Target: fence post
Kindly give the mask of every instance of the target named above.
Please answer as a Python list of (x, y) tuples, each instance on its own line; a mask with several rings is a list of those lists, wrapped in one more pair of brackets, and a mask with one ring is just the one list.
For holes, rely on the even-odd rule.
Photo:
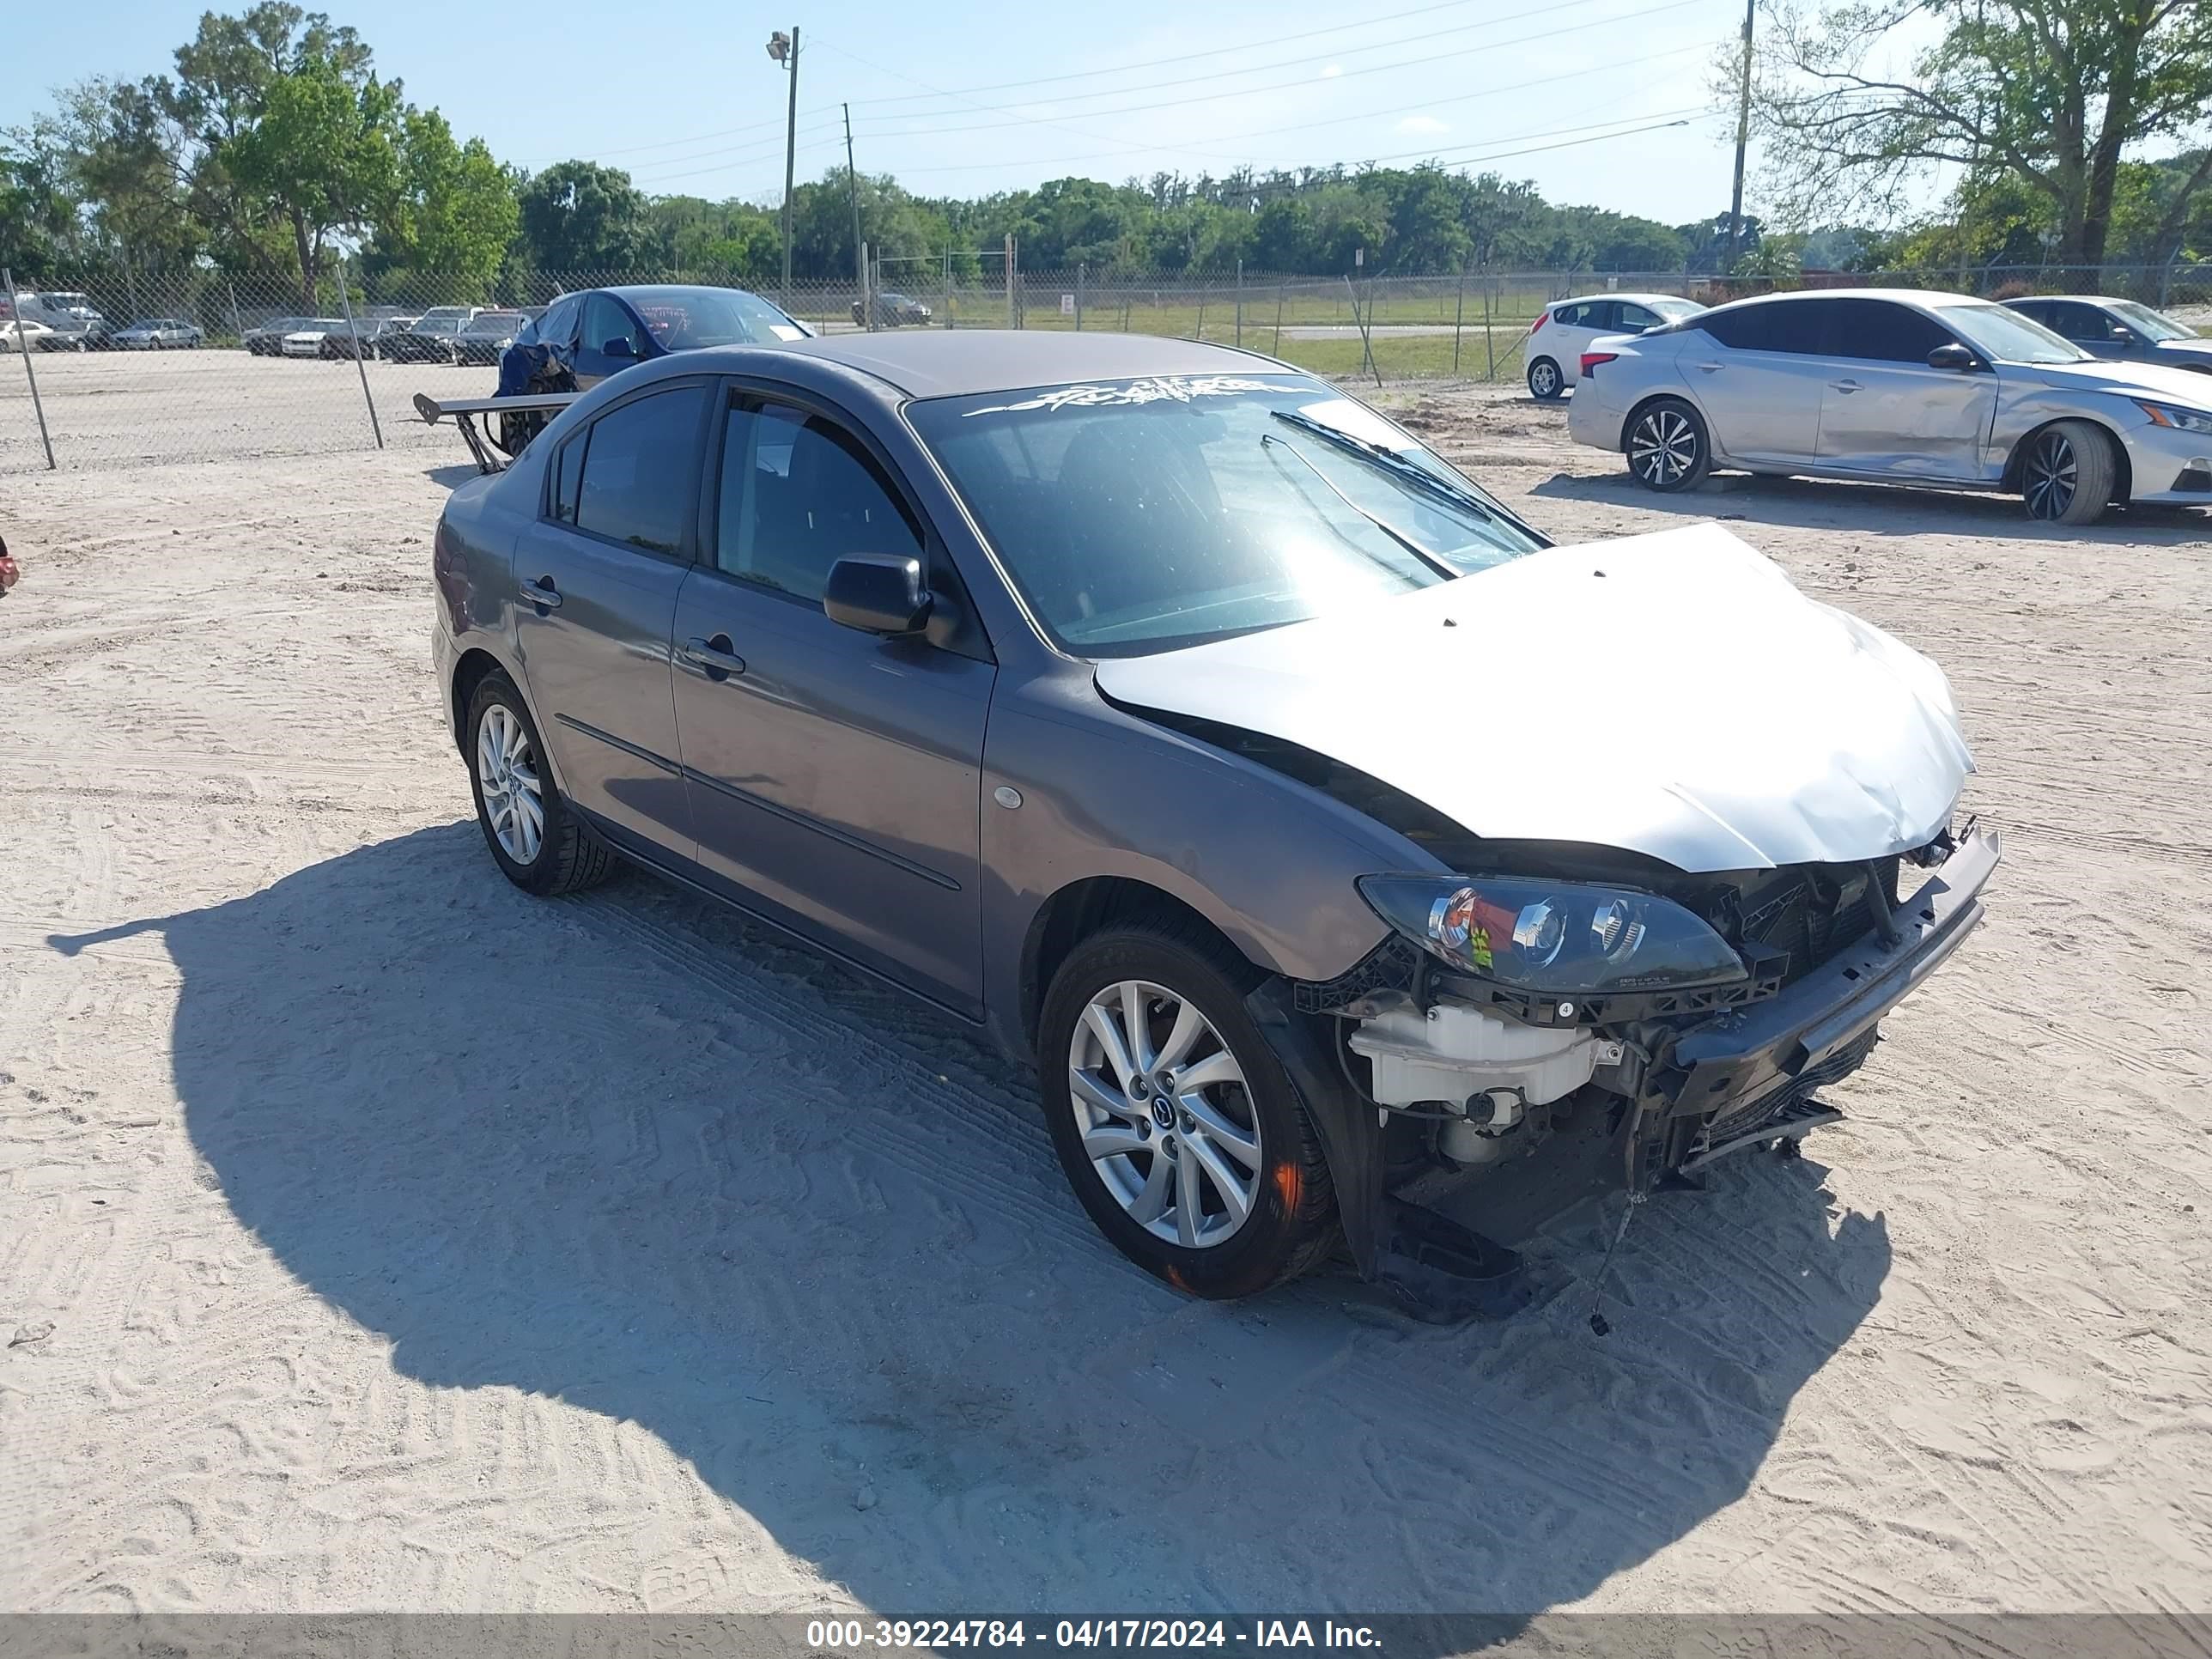
[(1359, 328), (1363, 343), (1363, 368), (1374, 373), (1378, 390), (1382, 384), (1378, 364), (1375, 361), (1372, 352), (1369, 318), (1362, 313), (1358, 292), (1348, 273), (1344, 279), (1352, 299), (1354, 319)]
[(944, 255), (943, 271), (943, 281), (945, 298), (945, 326), (949, 330), (954, 326), (951, 261), (951, 252), (949, 242)]
[(1206, 296), (1206, 289), (1202, 284), (1199, 289), (1199, 304), (1196, 325), (1193, 338), (1201, 343), (1204, 339), (1204, 325)]
[(1279, 358), (1282, 321), (1286, 285), (1279, 279), (1278, 285), (1278, 304), (1275, 316), (1273, 343), (1270, 354)]
[(1242, 305), (1243, 289), (1243, 263), (1241, 258), (1237, 262), (1236, 282), (1235, 344), (1241, 349), (1242, 343)]
[(352, 355), (356, 366), (377, 447), (380, 450), (385, 447), (380, 422), (366, 375), (365, 364), (362, 354), (360, 339), (350, 307), (349, 298), (343, 270), (343, 259), (339, 258), (335, 266), (339, 295), (348, 327)]
[(1487, 366), (1486, 384), (1495, 383), (1496, 368), (1494, 335), (1492, 321), (1491, 279), (1486, 271), (1484, 287), (1484, 322)]
[(1083, 331), (1087, 270), (1087, 263), (1079, 262), (1076, 274), (1075, 294), (1074, 325), (1076, 331)]
[(1455, 378), (1460, 371), (1461, 349), (1464, 306), (1464, 291), (1466, 268), (1464, 263), (1458, 276), (1455, 313), (1453, 374)]
[(243, 333), (242, 319), (236, 300), (234, 280), (227, 276), (226, 283), (234, 328), (234, 333), (243, 346)]
[(9, 297), (11, 322), (15, 336), (16, 352), (22, 359), (49, 470), (58, 470), (31, 361), (31, 349), (21, 326), (20, 297), (12, 278), (12, 270), (0, 270), (0, 280), (4, 280)]
[(1014, 292), (1014, 237), (1008, 233), (1003, 240), (1002, 269), (1006, 310), (1006, 325), (1011, 329), (1016, 325)]

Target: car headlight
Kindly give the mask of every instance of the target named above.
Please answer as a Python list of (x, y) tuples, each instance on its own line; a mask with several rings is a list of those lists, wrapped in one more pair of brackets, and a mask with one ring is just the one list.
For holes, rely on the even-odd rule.
[(1392, 927), (1452, 967), (1515, 989), (1544, 994), (1592, 994), (1679, 988), (1741, 981), (1749, 975), (1741, 958), (1709, 924), (1674, 902), (1647, 893), (1583, 884), (1523, 878), (1377, 875), (1360, 878), (1358, 886), (1366, 902)]
[(2146, 401), (2137, 400), (2137, 405), (2149, 418), (2154, 425), (2199, 434), (2212, 434), (2212, 413)]

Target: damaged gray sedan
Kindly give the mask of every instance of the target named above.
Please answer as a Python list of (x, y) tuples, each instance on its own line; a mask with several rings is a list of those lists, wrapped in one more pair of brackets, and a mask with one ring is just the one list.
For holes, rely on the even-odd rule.
[[(549, 895), (600, 879), (617, 855), (743, 908), (939, 1006), (1036, 1065), (1053, 1139), (1077, 1196), (1110, 1241), (1146, 1268), (1200, 1296), (1256, 1293), (1339, 1254), (1431, 1317), (1511, 1305), (1518, 1258), (1481, 1232), (1484, 1193), (1520, 1211), (1593, 1162), (1639, 1194), (1734, 1150), (1781, 1146), (1840, 1115), (1814, 1096), (1864, 1060), (1882, 1019), (1978, 921), (1995, 838), (1953, 823), (1971, 762), (1945, 676), (1893, 638), (1798, 592), (1776, 566), (1717, 526), (1559, 548), (1365, 405), (1273, 361), (1197, 343), (1101, 335), (962, 332), (843, 337), (690, 353), (632, 368), (568, 406), (510, 469), (456, 490), (436, 535), (437, 672), (491, 858), (520, 887)], [(1455, 1220), (1408, 1200), (1443, 1170), (1478, 1176)]]

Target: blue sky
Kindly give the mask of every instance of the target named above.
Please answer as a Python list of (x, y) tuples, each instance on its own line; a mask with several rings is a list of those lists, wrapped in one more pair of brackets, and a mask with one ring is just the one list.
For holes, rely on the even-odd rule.
[[(1205, 7), (1142, 0), (1079, 10), (1000, 3), (916, 5), (910, 0), (795, 0), (786, 15), (682, 0), (626, 6), (541, 0), (522, 18), (411, 0), (375, 5), (330, 9), (370, 40), (380, 72), (403, 79), (410, 100), (441, 108), (461, 135), (482, 134), (501, 159), (534, 167), (574, 155), (624, 167), (647, 191), (778, 200), (782, 183), (785, 76), (763, 49), (772, 29), (800, 27), (799, 177), (815, 176), (843, 156), (840, 100), (851, 100), (858, 164), (926, 194), (975, 194), (1075, 173), (1115, 180), (1158, 171), (1437, 160), (1535, 179), (1547, 196), (1678, 222), (1726, 209), (1734, 122), (1711, 110), (1716, 56), (1741, 25), (1740, 0), (1382, 0), (1357, 21), (1318, 0), (1221, 0)], [(0, 125), (15, 125), (45, 105), (52, 88), (96, 73), (136, 76), (167, 70), (203, 7), (179, 0), (22, 7), (0, 65)]]

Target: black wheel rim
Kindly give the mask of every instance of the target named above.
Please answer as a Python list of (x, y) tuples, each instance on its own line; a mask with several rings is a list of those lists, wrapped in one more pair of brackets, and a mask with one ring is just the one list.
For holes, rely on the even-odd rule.
[(2057, 520), (2063, 516), (2075, 496), (2078, 487), (2078, 463), (2074, 446), (2063, 434), (2052, 433), (2041, 439), (2029, 457), (2025, 500), (2031, 516), (2039, 520)]
[(1698, 434), (1686, 416), (1679, 410), (1666, 409), (1649, 412), (1638, 422), (1632, 439), (1629, 454), (1631, 469), (1640, 480), (1656, 488), (1666, 488), (1680, 483), (1697, 464), (1698, 446)]

